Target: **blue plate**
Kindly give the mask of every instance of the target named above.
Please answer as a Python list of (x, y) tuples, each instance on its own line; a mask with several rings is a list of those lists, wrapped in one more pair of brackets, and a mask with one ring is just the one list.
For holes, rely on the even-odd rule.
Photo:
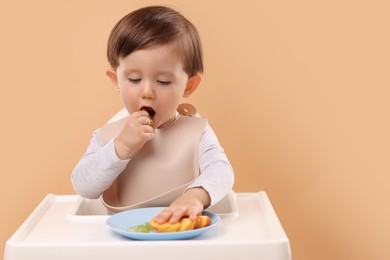
[(212, 222), (209, 226), (202, 228), (187, 231), (173, 232), (167, 232), (163, 233), (153, 232), (148, 233), (132, 232), (127, 231), (129, 227), (138, 225), (142, 225), (149, 221), (165, 208), (161, 207), (152, 207), (150, 208), (145, 208), (129, 210), (114, 214), (107, 219), (106, 223), (110, 229), (116, 232), (125, 237), (134, 239), (139, 240), (173, 240), (188, 239), (199, 235), (217, 226), (220, 222), (220, 217), (210, 212), (204, 211), (202, 214), (210, 217)]

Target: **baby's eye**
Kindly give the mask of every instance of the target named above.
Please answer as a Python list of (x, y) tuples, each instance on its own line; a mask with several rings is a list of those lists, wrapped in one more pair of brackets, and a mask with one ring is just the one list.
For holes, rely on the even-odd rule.
[(128, 80), (132, 83), (138, 83), (142, 80), (139, 78), (128, 78)]
[(167, 85), (171, 84), (171, 81), (159, 80), (157, 80), (157, 84), (158, 83), (162, 85)]

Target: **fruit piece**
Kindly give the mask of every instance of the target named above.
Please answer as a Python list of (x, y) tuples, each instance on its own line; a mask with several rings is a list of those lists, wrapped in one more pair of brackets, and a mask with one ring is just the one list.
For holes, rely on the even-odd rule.
[(138, 225), (136, 226), (132, 226), (128, 228), (128, 231), (131, 232), (145, 233), (149, 233), (150, 232), (150, 228), (149, 230), (145, 225)]
[(195, 222), (194, 229), (201, 228), (208, 226), (211, 224), (211, 218), (209, 216), (203, 215), (201, 215), (196, 217)]
[(145, 222), (145, 224), (144, 225), (140, 225), (132, 226), (127, 229), (127, 231), (131, 232), (148, 233), (152, 231), (153, 231), (153, 227), (151, 226), (149, 222)]
[[(176, 223), (171, 224), (173, 223), (166, 222), (162, 224), (160, 224), (154, 221), (154, 217), (150, 222), (150, 225), (155, 231), (160, 232), (169, 232), (186, 231), (205, 227), (210, 225), (211, 223), (211, 219), (209, 216), (201, 215), (202, 216), (197, 216), (195, 220), (193, 221), (186, 217), (181, 219), (180, 221)], [(145, 226), (147, 226), (146, 224), (145, 222)]]
[(150, 222), (150, 225), (158, 232), (177, 232), (179, 229), (181, 225), (181, 223), (180, 222), (174, 223), (172, 224), (168, 222), (161, 224), (158, 223), (154, 221), (154, 217)]
[(185, 231), (194, 229), (195, 221), (193, 221), (188, 218), (182, 218), (180, 221), (180, 227), (178, 231)]
[(145, 222), (144, 226), (145, 224), (145, 226), (149, 231), (149, 232), (153, 231), (153, 228), (149, 222)]

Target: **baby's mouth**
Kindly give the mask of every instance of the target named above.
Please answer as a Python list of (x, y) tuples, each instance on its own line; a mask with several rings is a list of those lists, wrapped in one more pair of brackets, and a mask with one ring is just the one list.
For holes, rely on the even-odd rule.
[(146, 111), (149, 115), (149, 116), (152, 120), (153, 118), (156, 113), (153, 108), (144, 106), (143, 108), (142, 106), (140, 110), (142, 110)]

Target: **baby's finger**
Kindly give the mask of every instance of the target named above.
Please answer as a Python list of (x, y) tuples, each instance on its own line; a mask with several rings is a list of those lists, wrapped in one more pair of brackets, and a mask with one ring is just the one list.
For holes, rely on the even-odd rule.
[(146, 125), (151, 126), (153, 124), (153, 120), (151, 119), (147, 116), (141, 116), (136, 119), (138, 123), (142, 125)]
[(143, 124), (153, 125), (154, 122), (151, 115), (145, 110), (142, 110), (135, 112), (138, 113), (140, 117), (145, 118), (149, 119)]
[(141, 128), (144, 133), (154, 133), (154, 130), (152, 126), (148, 125), (142, 125), (142, 128)]
[(140, 111), (136, 111), (131, 114), (137, 117), (144, 116), (149, 117), (149, 113), (147, 111), (143, 110), (138, 110)]
[(157, 223), (162, 224), (166, 222), (171, 218), (172, 214), (172, 210), (170, 208), (166, 208), (160, 212), (154, 219)]
[(170, 219), (169, 220), (170, 223), (172, 224), (177, 222), (183, 217), (187, 215), (187, 210), (185, 209), (177, 208), (173, 213)]
[(192, 208), (188, 210), (188, 216), (190, 219), (191, 220), (195, 220), (197, 215), (198, 215), (198, 210), (196, 208)]

